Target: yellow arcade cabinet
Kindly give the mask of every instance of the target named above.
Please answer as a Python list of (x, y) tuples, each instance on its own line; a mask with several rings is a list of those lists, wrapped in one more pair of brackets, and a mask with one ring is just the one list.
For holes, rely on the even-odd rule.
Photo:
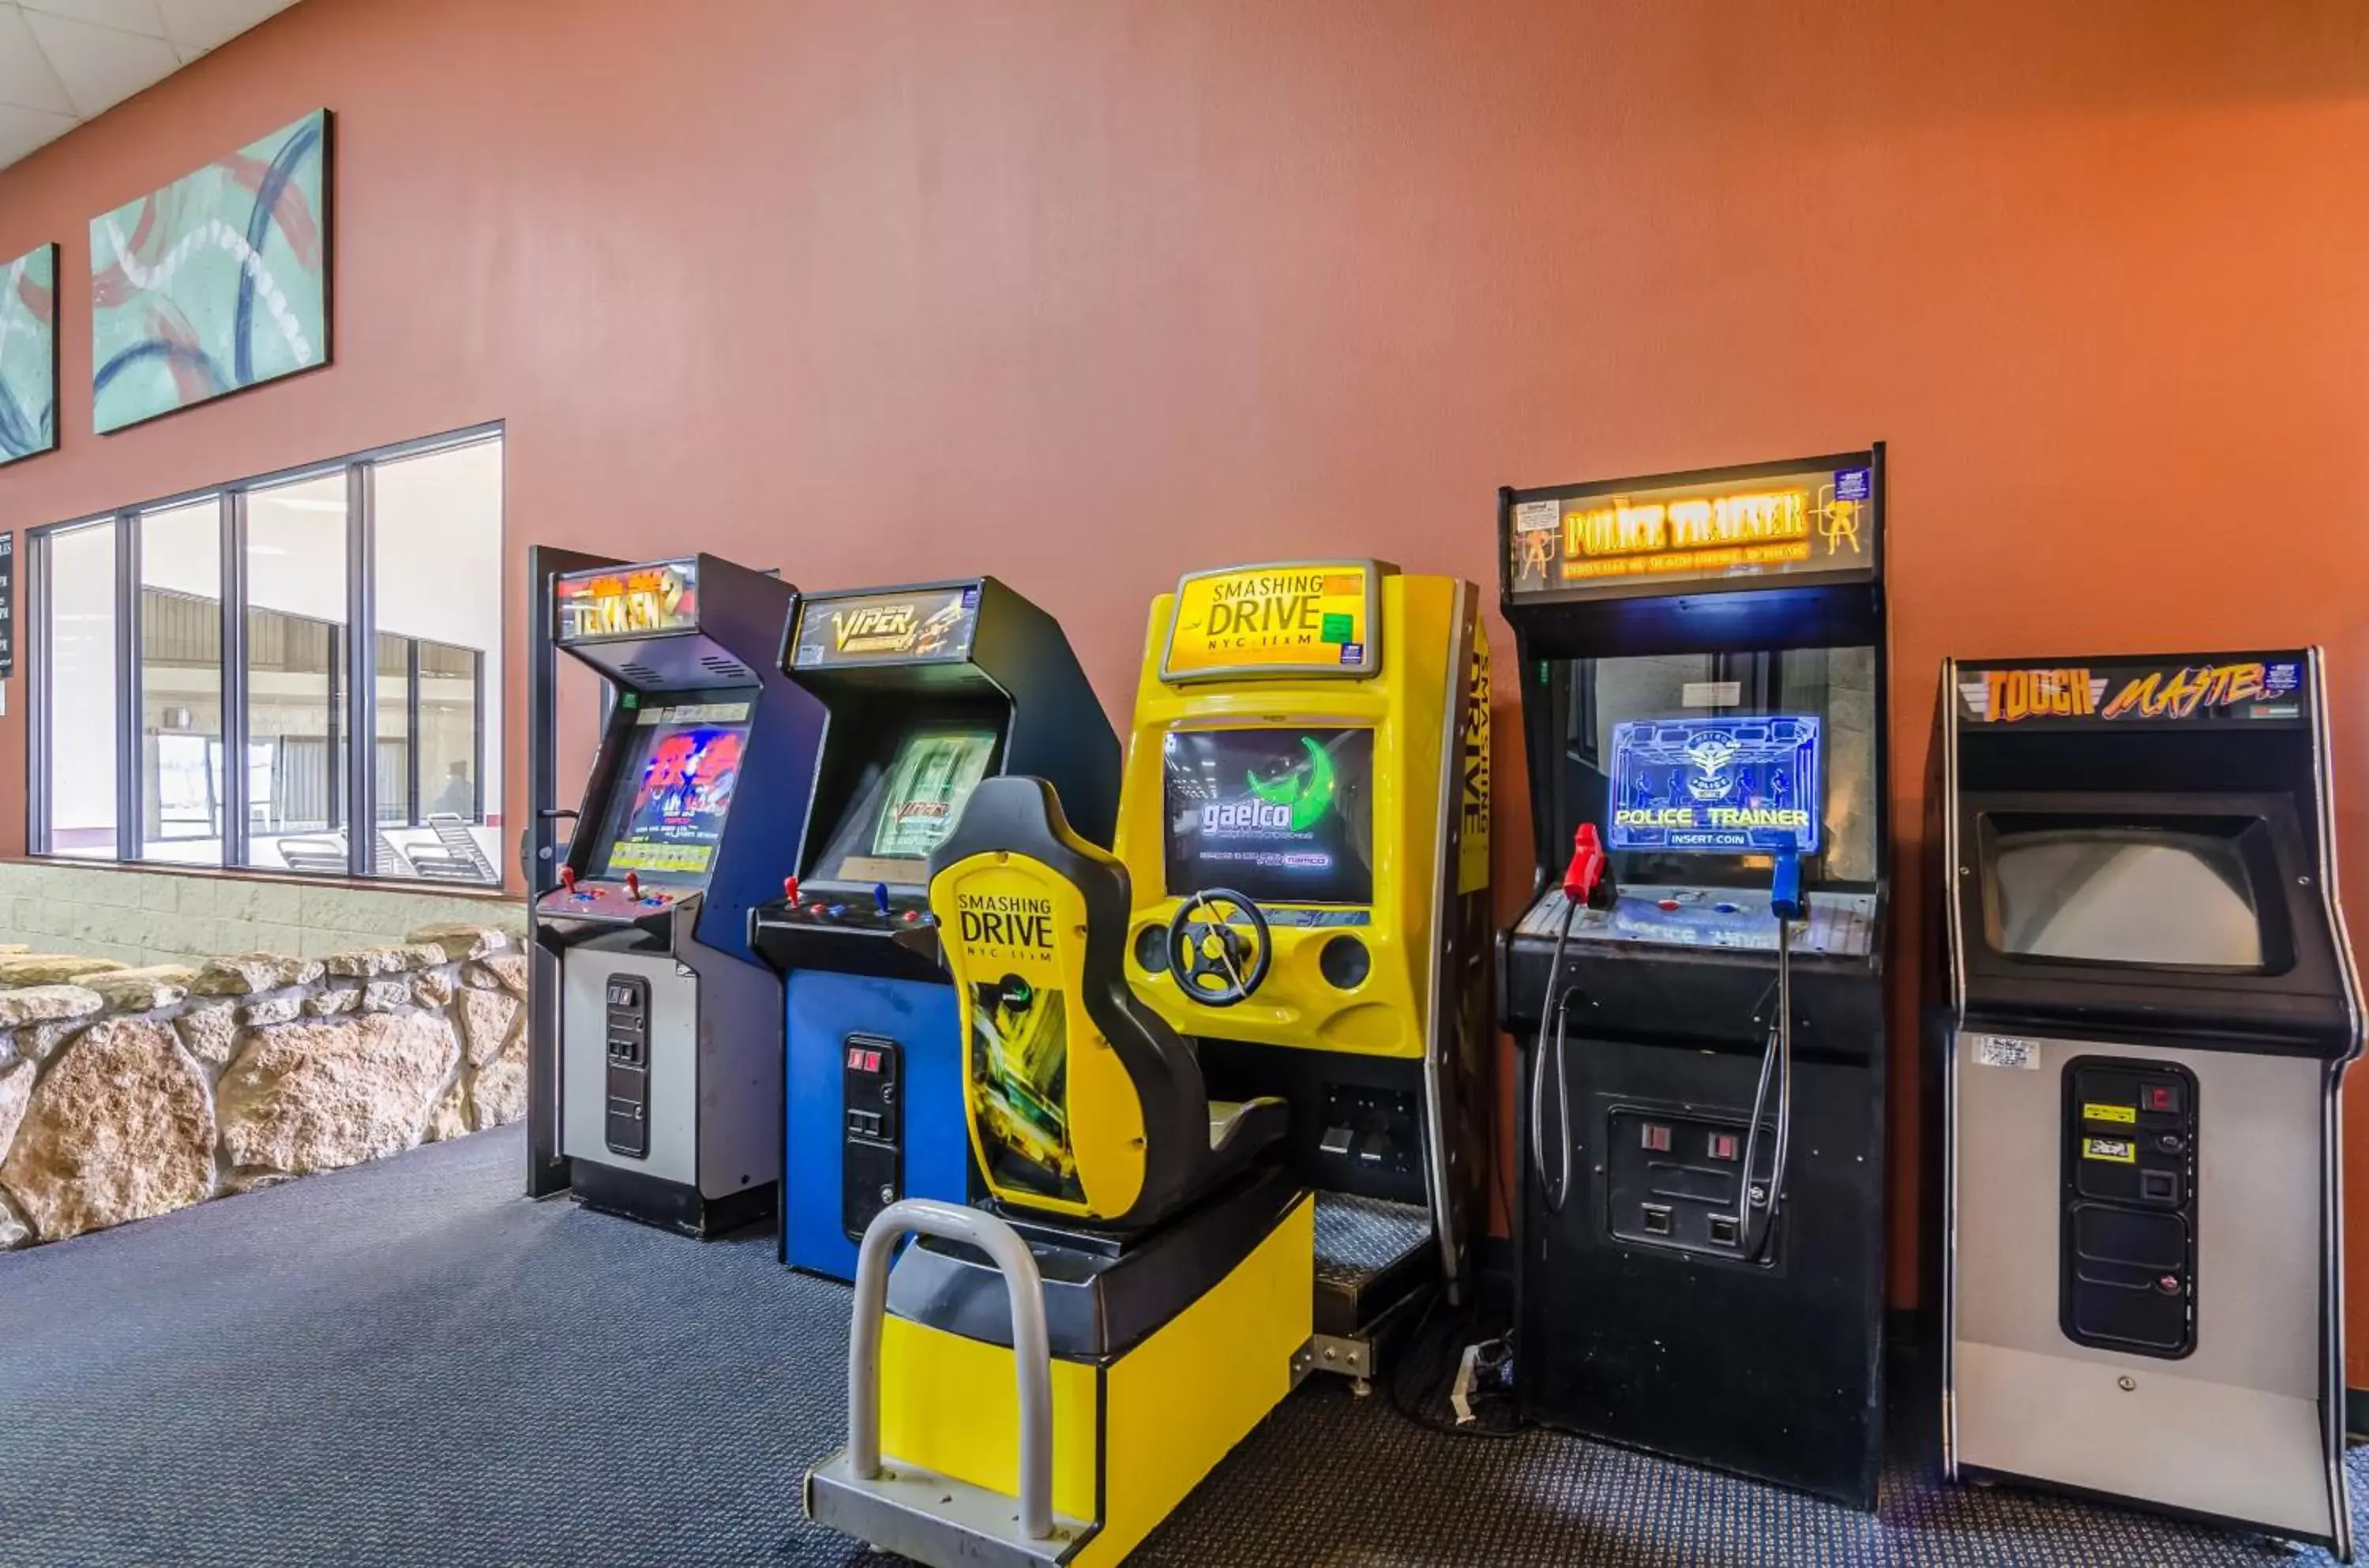
[(1114, 844), (1135, 889), (1126, 971), (1139, 996), (1194, 1044), (1211, 1093), (1228, 1101), (1278, 1096), (1291, 1107), (1285, 1157), (1316, 1197), (1317, 1278), (1312, 1365), (1366, 1381), (1374, 1375), (1373, 1343), (1392, 1311), (1436, 1281), (1458, 1297), (1484, 1212), (1490, 1050), (1489, 654), (1473, 585), (1369, 560), (1309, 560), (1193, 572), (1152, 606)]
[(818, 1521), (926, 1565), (1106, 1564), (1120, 1561), (1298, 1381), (1310, 1333), (1311, 1198), (1274, 1155), (1290, 1117), (1280, 1101), (1213, 1102), (1191, 1048), (1130, 990), (1123, 968), (1131, 898), (1125, 867), (1070, 830), (1048, 783), (1008, 775), (979, 782), (956, 828), (930, 854), (930, 901), (962, 1018), (968, 1137), (990, 1197), (978, 1207), (918, 1198), (892, 1202), (871, 1221), (858, 1251), (849, 1363), (849, 1445), (807, 1477), (806, 1512)]

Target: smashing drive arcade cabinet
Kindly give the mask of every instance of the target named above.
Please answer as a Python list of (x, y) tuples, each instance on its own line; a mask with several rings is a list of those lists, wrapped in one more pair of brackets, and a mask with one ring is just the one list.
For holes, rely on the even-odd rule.
[(1516, 635), (1539, 892), (1500, 944), (1502, 1015), (1519, 1049), (1516, 1390), (1525, 1415), (1546, 1424), (1872, 1507), (1880, 1455), (1885, 1047), (1884, 626), (1880, 568), (1881, 449), (1797, 462), (1502, 494), (1502, 606)]
[(2362, 1041), (2361, 1003), (2337, 900), (2326, 692), (2317, 649), (2200, 656), (1951, 663), (1943, 671), (1941, 874), (1954, 1024), (1946, 1054), (1945, 1460), (1949, 1473), (2030, 1480), (2315, 1541), (2350, 1558), (2344, 1452), (2338, 1088)]
[(538, 1074), (530, 1086), (530, 1113), (566, 1161), (570, 1185), (587, 1206), (704, 1235), (764, 1217), (779, 1176), (780, 1008), (776, 980), (747, 947), (748, 910), (795, 860), (824, 727), (822, 704), (784, 677), (775, 658), (797, 593), (781, 580), (705, 555), (567, 573), (554, 578), (554, 641), (609, 681), (613, 699), (566, 858), (532, 905), (534, 941), (558, 961), (556, 1084)]
[(754, 914), (751, 940), (768, 962), (785, 972), (786, 1121), (780, 1244), (784, 1263), (830, 1277), (852, 1278), (864, 1230), (883, 1207), (903, 1196), (967, 1202), (971, 1189), (960, 1023), (928, 904), (927, 862), (982, 779), (1008, 773), (1040, 776), (1054, 784), (1074, 830), (1098, 846), (1111, 841), (1120, 763), (1116, 738), (1057, 621), (994, 578), (810, 596), (802, 602), (780, 662), (830, 710), (811, 835), (800, 860), (778, 868), (772, 900)]

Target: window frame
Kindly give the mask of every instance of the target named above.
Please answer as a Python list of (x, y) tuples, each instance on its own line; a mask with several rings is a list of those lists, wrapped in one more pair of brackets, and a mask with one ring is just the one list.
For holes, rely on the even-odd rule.
[[(343, 474), (345, 481), (345, 624), (338, 639), (344, 710), (332, 817), (347, 825), (347, 880), (459, 893), (500, 893), (509, 877), (501, 855), (492, 855), (493, 883), (460, 882), (378, 870), (376, 591), (375, 475), (378, 465), (506, 440), (506, 421), (497, 420), (148, 499), (25, 530), (29, 666), (26, 819), (28, 857), (69, 865), (128, 865), (201, 875), (338, 881), (251, 864), (247, 551), (249, 498), (258, 492)], [(220, 562), (221, 743), (223, 751), (222, 864), (148, 859), (143, 831), (146, 799), (141, 537), (143, 516), (211, 500), (215, 503)], [(115, 852), (111, 856), (63, 854), (52, 849), (52, 540), (69, 532), (103, 525), (112, 528), (115, 574)], [(421, 637), (406, 635), (407, 807), (419, 805)], [(474, 649), (476, 693), (471, 716), (475, 824), (500, 803), (486, 798), (484, 763), (488, 750), (484, 649)], [(508, 638), (509, 605), (505, 601), (494, 633)], [(507, 452), (500, 509), (507, 532)], [(406, 828), (425, 820), (415, 808)]]

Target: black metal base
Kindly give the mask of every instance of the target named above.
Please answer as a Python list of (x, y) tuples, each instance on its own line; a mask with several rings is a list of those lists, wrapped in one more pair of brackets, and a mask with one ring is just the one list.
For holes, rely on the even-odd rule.
[[(1635, 1162), (1605, 1146), (1615, 1126), (1636, 1140), (1643, 1122), (1675, 1125), (1680, 1141), (1711, 1122), (1741, 1127), (1751, 1106), (1759, 1055), (1574, 1037), (1567, 1054), (1573, 1130), (1568, 1196), (1561, 1213), (1551, 1213), (1526, 1155), (1517, 1246), (1516, 1390), (1525, 1417), (1546, 1425), (1782, 1485), (1869, 1510), (1881, 1463), (1884, 1208), (1881, 1075), (1852, 1063), (1796, 1058), (1791, 1160), (1780, 1213), (1763, 1262), (1717, 1254), (1697, 1225), (1676, 1223), (1664, 1240), (1615, 1204), (1642, 1209)], [(1682, 1148), (1651, 1179), (1682, 1192), (1703, 1173)], [(1535, 1042), (1524, 1041), (1522, 1149), (1528, 1150), (1528, 1085)], [(1664, 1207), (1688, 1208), (1682, 1196)]]
[(769, 1182), (714, 1199), (704, 1196), (694, 1187), (582, 1160), (570, 1162), (571, 1185), (578, 1201), (589, 1208), (708, 1240), (758, 1223), (772, 1223), (776, 1210), (779, 1183)]

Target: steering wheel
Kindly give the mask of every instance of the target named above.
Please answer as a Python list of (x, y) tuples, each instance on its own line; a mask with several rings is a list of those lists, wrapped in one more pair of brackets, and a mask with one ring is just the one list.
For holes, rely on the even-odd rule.
[[(1266, 978), (1274, 954), (1269, 925), (1255, 902), (1244, 894), (1227, 888), (1209, 888), (1190, 894), (1179, 905), (1165, 933), (1169, 975), (1190, 1000), (1212, 1007), (1232, 1006), (1249, 998)], [(1235, 914), (1247, 917), (1248, 935), (1235, 924)]]

